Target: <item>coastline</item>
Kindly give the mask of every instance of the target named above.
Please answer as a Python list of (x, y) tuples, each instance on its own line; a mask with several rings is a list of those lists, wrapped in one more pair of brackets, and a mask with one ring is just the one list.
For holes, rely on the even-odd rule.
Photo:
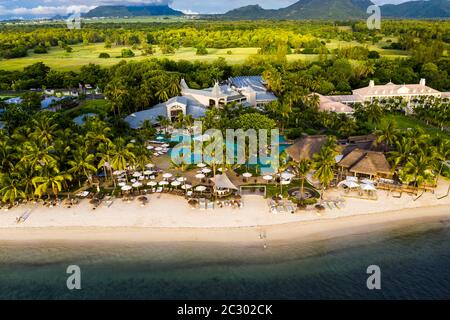
[[(279, 224), (249, 227), (197, 228), (131, 227), (72, 227), (18, 228), (0, 228), (0, 242), (9, 244), (33, 242), (35, 244), (41, 242), (99, 242), (112, 243), (116, 242), (139, 243), (194, 243), (262, 245), (262, 243), (272, 246), (276, 246), (294, 242), (311, 242), (361, 234), (368, 234), (380, 231), (386, 231), (408, 226), (414, 226), (429, 223), (450, 223), (450, 209), (448, 205), (440, 205), (431, 207), (416, 208), (416, 210), (406, 209), (368, 214), (362, 214), (336, 218), (294, 222)], [(265, 236), (262, 240), (261, 234)]]

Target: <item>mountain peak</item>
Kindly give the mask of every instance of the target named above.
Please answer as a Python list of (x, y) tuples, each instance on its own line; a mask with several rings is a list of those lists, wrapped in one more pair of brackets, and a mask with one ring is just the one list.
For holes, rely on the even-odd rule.
[(166, 4), (154, 3), (152, 4), (141, 4), (119, 5), (105, 5), (99, 6), (91, 10), (82, 16), (87, 18), (100, 17), (131, 17), (154, 16), (180, 16), (184, 13), (171, 8)]

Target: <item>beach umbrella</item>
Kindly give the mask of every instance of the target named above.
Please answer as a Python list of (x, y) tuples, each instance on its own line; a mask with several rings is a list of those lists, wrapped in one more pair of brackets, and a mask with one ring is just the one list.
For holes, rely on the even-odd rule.
[(263, 175), (263, 179), (267, 181), (269, 181), (273, 180), (273, 177), (269, 175), (265, 175), (264, 177)]
[(167, 148), (171, 146), (168, 144), (163, 144), (162, 146), (163, 148)]
[(199, 141), (203, 142), (208, 141), (211, 139), (211, 136), (207, 134), (203, 134), (203, 135), (195, 137), (194, 139), (195, 141)]
[(205, 174), (199, 173), (200, 174), (196, 174), (195, 177), (198, 179), (204, 179), (205, 178)]
[(282, 185), (287, 185), (291, 183), (291, 181), (289, 180), (283, 180), (279, 183)]
[(180, 178), (175, 179), (180, 182), (184, 182), (187, 181), (187, 178), (183, 177), (178, 177)]
[(135, 182), (132, 186), (132, 187), (137, 188), (141, 187), (142, 185), (142, 183), (140, 182)]
[(157, 185), (158, 185), (158, 183), (154, 181), (151, 181), (147, 183), (147, 186), (149, 186), (153, 187)]
[(167, 185), (170, 183), (166, 181), (160, 181), (159, 184), (160, 185), (162, 186)]
[(154, 173), (154, 171), (149, 170), (145, 170), (147, 171), (144, 171), (144, 175), (150, 175)]
[(128, 185), (126, 185), (122, 187), (121, 190), (124, 191), (128, 191), (132, 189), (132, 187)]
[(207, 190), (207, 187), (203, 186), (198, 186), (194, 189), (196, 190), (194, 191), (203, 192)]
[(155, 139), (159, 140), (163, 140), (165, 138), (163, 136), (159, 136)]
[(192, 187), (192, 185), (187, 184), (180, 187), (185, 190), (193, 188)]
[(154, 168), (155, 165), (153, 163), (149, 163), (145, 165), (146, 167), (152, 169), (150, 168)]
[(117, 170), (113, 172), (113, 175), (117, 176), (121, 175), (125, 173), (125, 171), (121, 170)]
[(181, 182), (177, 181), (174, 181), (170, 184), (173, 186), (177, 187), (181, 185)]
[(203, 163), (199, 163), (198, 162), (197, 167), (202, 168), (206, 167), (207, 165)]
[(287, 172), (285, 172), (281, 173), (281, 175), (282, 179), (287, 180), (289, 180), (293, 178), (294, 176), (295, 178), (295, 175), (291, 173)]
[(343, 186), (343, 185), (351, 189), (355, 188), (359, 188), (360, 186), (359, 184), (353, 181), (343, 180), (345, 181), (341, 181), (338, 185), (338, 187)]
[(118, 185), (120, 187), (122, 187), (126, 185), (126, 183), (124, 182), (119, 182)]
[(133, 173), (133, 177), (139, 177), (143, 175), (141, 173), (136, 171), (136, 172)]
[(243, 174), (243, 177), (246, 178), (251, 178), (253, 175), (251, 173), (247, 172)]
[(212, 170), (208, 168), (203, 168), (201, 171), (202, 173), (207, 174), (211, 172)]
[(155, 148), (152, 146), (147, 146), (148, 151), (149, 150), (153, 150)]
[(373, 185), (374, 183), (374, 181), (369, 179), (363, 179), (361, 182), (364, 184), (369, 184)]
[(167, 179), (172, 177), (173, 175), (170, 173), (165, 173), (161, 176), (163, 176), (163, 178)]
[(362, 190), (367, 191), (376, 191), (376, 189), (374, 185), (372, 184), (362, 184), (361, 187)]
[(162, 147), (157, 147), (153, 150), (160, 151), (164, 150), (163, 149)]

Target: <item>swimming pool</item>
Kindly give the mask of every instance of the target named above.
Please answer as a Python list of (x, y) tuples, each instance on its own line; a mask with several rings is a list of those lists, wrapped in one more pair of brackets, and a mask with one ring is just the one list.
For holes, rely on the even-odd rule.
[[(193, 164), (203, 162), (209, 162), (208, 159), (203, 158), (202, 154), (195, 153), (191, 145), (191, 148), (187, 147), (185, 148), (179, 147), (171, 150), (170, 155), (172, 159), (179, 159), (184, 157), (185, 161)], [(245, 163), (242, 165), (247, 165), (251, 167), (258, 166), (263, 174), (266, 173), (272, 173), (271, 166), (264, 161), (263, 162), (258, 158), (258, 163)], [(283, 153), (291, 144), (283, 135), (279, 135), (279, 155)], [(158, 140), (168, 142), (181, 142), (184, 136), (180, 135), (168, 139), (164, 136)], [(224, 146), (228, 149), (233, 148), (234, 150), (234, 154), (237, 158), (238, 151), (237, 143), (226, 142)], [(224, 155), (226, 155), (226, 150), (224, 150)], [(246, 151), (248, 153), (248, 146)]]

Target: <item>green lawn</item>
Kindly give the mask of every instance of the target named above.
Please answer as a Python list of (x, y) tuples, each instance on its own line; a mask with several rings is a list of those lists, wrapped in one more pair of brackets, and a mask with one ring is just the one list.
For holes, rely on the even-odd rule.
[(397, 127), (400, 129), (405, 130), (409, 128), (421, 128), (423, 129), (432, 136), (443, 135), (450, 139), (450, 133), (439, 129), (430, 125), (428, 125), (424, 122), (409, 116), (397, 115), (386, 115), (382, 121), (382, 125), (385, 125), (388, 121), (393, 120), (397, 123)]
[(76, 107), (63, 112), (68, 116), (72, 118), (74, 118), (80, 115), (86, 114), (89, 113), (94, 113), (102, 115), (107, 115), (108, 101), (104, 100), (86, 100), (82, 102), (81, 102), (79, 106)]
[[(122, 60), (120, 56), (122, 49), (131, 47), (121, 46), (114, 46), (109, 49), (104, 48), (104, 43), (99, 44), (79, 45), (72, 46), (74, 52), (68, 53), (60, 48), (51, 48), (47, 54), (36, 54), (30, 51), (28, 57), (6, 60), (0, 60), (0, 70), (21, 70), (27, 66), (37, 62), (43, 62), (47, 65), (56, 70), (65, 71), (78, 71), (84, 64), (93, 63), (103, 66), (112, 66)], [(249, 56), (257, 53), (258, 48), (236, 48), (222, 49), (208, 48), (208, 55), (202, 56), (197, 56), (195, 48), (181, 48), (174, 54), (165, 55), (160, 52), (159, 48), (155, 46), (155, 54), (151, 56), (142, 56), (140, 50), (134, 50), (136, 56), (132, 58), (127, 58), (126, 61), (138, 61), (154, 57), (159, 58), (167, 58), (175, 60), (204, 61), (210, 62), (220, 57), (224, 58), (231, 64), (243, 63)], [(301, 60), (314, 60), (318, 58), (318, 55), (291, 54), (287, 56), (288, 61)], [(393, 50), (384, 50), (374, 46), (370, 48), (378, 50), (383, 55), (390, 57), (404, 56), (405, 52)], [(343, 42), (334, 41), (326, 46), (332, 49), (340, 46), (359, 45), (355, 42)], [(99, 54), (103, 52), (107, 53), (112, 57), (108, 59), (102, 59), (98, 58)], [(233, 54), (226, 54), (229, 50)]]

